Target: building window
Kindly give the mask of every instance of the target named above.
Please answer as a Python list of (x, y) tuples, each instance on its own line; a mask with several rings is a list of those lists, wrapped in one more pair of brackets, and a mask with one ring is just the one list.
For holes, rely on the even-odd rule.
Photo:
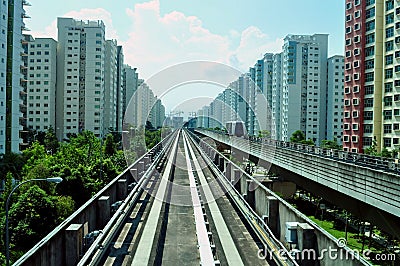
[(366, 70), (371, 69), (375, 68), (374, 67), (374, 59), (369, 59), (371, 60), (366, 60), (365, 63), (365, 68)]
[(370, 137), (363, 137), (363, 146), (372, 146), (372, 138)]
[(349, 26), (347, 27), (346, 28), (346, 34), (352, 33), (351, 32), (351, 27)]
[(384, 147), (391, 147), (392, 144), (391, 139), (392, 138), (383, 138), (383, 143), (384, 141), (383, 145), (384, 143)]
[(344, 89), (344, 93), (347, 94), (351, 93), (350, 92), (350, 88), (349, 87), (345, 87)]
[(375, 34), (373, 33), (366, 35), (366, 44), (370, 44), (374, 42), (375, 40)]
[(345, 44), (346, 46), (351, 45), (351, 39), (346, 39)]
[(387, 69), (385, 69), (385, 78), (388, 79), (393, 77), (393, 69), (391, 68)]
[(392, 124), (384, 124), (384, 133), (391, 133), (392, 131)]
[(370, 46), (372, 47), (366, 47), (365, 50), (365, 54), (368, 58), (368, 56), (373, 56), (374, 54), (374, 46)]
[(359, 80), (359, 73), (354, 73), (354, 74), (353, 77), (354, 75), (354, 80)]
[(353, 3), (349, 2), (347, 3), (346, 4), (346, 10), (348, 10), (352, 8), (352, 4)]
[(391, 13), (386, 15), (385, 20), (386, 24), (390, 24), (394, 22), (394, 14), (393, 12)]
[(385, 51), (392, 51), (394, 48), (394, 43), (392, 39), (391, 41), (387, 41), (385, 44)]
[(386, 2), (386, 6), (385, 4), (386, 8), (386, 11), (388, 11), (394, 8), (394, 0), (389, 0), (387, 1)]
[(344, 123), (344, 130), (350, 130), (350, 124), (348, 123)]
[(366, 98), (364, 101), (364, 107), (373, 107), (373, 98)]
[(351, 112), (353, 113), (352, 114), (353, 118), (358, 118), (358, 111), (356, 110)]
[(365, 76), (365, 82), (370, 82), (374, 80), (374, 72), (368, 72), (370, 73), (366, 73)]
[(363, 126), (364, 130), (364, 133), (373, 133), (373, 125), (371, 124), (364, 124), (364, 128)]
[(386, 36), (386, 38), (389, 38), (394, 36), (394, 27), (389, 27), (391, 28), (387, 28), (385, 32)]
[(345, 111), (344, 114), (344, 118), (350, 118), (350, 112), (349, 111)]
[(352, 130), (357, 131), (358, 129), (358, 123), (353, 123), (352, 126)]
[(384, 120), (388, 120), (392, 119), (392, 110), (386, 110), (382, 113), (384, 113)]
[(360, 92), (359, 91), (359, 86), (357, 85), (356, 84), (353, 88), (353, 92), (356, 93)]
[(366, 17), (365, 15), (366, 19), (368, 19), (373, 18), (375, 15), (375, 8), (373, 7), (371, 8), (366, 10)]
[(393, 100), (392, 96), (387, 96), (385, 97), (384, 98), (384, 106), (392, 106), (392, 102)]
[(349, 142), (349, 136), (348, 135), (344, 135), (343, 138), (344, 143), (345, 142)]
[(365, 93), (366, 94), (374, 94), (374, 86), (372, 85), (368, 85), (364, 87)]
[(385, 93), (390, 92), (392, 92), (393, 88), (393, 82), (387, 82), (384, 84), (385, 92)]
[(372, 120), (373, 118), (373, 111), (364, 111), (364, 120)]
[(350, 106), (350, 100), (349, 99), (345, 99), (344, 102), (345, 107), (346, 106)]
[(360, 25), (361, 24), (357, 23), (355, 24), (354, 25), (354, 30), (356, 31), (360, 29)]
[(355, 135), (351, 136), (351, 141), (354, 143), (358, 143), (358, 136), (353, 136)]
[(388, 65), (393, 63), (393, 54), (385, 56), (385, 64)]
[(372, 21), (366, 22), (366, 30), (367, 32), (375, 29), (375, 20), (370, 20)]

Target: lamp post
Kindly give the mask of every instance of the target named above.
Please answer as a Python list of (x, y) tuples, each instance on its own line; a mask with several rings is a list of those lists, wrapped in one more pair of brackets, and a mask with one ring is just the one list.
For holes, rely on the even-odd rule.
[(27, 180), (21, 183), (14, 187), (8, 196), (5, 207), (6, 209), (5, 232), (6, 234), (6, 244), (5, 242), (6, 250), (6, 266), (9, 266), (9, 237), (8, 218), (8, 213), (9, 203), (11, 199), (11, 197), (13, 193), (17, 188), (26, 183), (36, 181), (45, 181), (53, 183), (58, 183), (62, 182), (62, 178), (60, 177), (50, 177), (52, 178), (33, 179)]

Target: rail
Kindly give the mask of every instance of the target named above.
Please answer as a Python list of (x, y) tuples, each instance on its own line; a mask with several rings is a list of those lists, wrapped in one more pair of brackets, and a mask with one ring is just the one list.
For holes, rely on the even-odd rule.
[[(357, 153), (334, 149), (328, 149), (320, 147), (304, 144), (275, 140), (266, 138), (250, 137), (241, 137), (251, 142), (260, 144), (265, 145), (276, 148), (288, 149), (299, 152), (307, 154), (312, 154), (320, 157), (329, 158), (333, 160), (340, 161), (357, 165), (371, 168), (389, 172), (391, 173), (400, 174), (400, 165), (398, 159), (394, 158), (381, 157)], [(232, 136), (227, 135), (223, 132), (214, 130), (206, 129), (196, 129), (196, 131), (201, 132), (203, 130), (212, 132), (223, 136), (227, 139), (231, 138)]]

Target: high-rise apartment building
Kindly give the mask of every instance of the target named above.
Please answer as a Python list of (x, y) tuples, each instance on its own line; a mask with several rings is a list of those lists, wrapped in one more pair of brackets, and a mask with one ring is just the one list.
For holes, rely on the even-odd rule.
[(344, 90), (344, 57), (337, 55), (328, 58), (327, 86), (326, 109), (327, 118), (326, 131), (326, 139), (336, 141), (340, 145), (342, 145), (343, 128)]
[(66, 138), (68, 133), (78, 133), (84, 130), (89, 130), (99, 137), (104, 136), (104, 122), (105, 94), (105, 53), (106, 49), (105, 32), (105, 27), (103, 21), (86, 21), (76, 20), (69, 18), (58, 18), (57, 24), (58, 28), (57, 77), (57, 95), (56, 132), (59, 139)]
[(9, 0), (0, 2), (0, 14), (2, 19), (0, 21), (0, 56), (1, 60), (0, 65), (0, 154), (11, 152), (19, 152), (23, 147), (22, 134), (24, 134), (24, 113), (26, 113), (26, 107), (24, 104), (24, 86), (27, 81), (24, 77), (23, 73), (25, 66), (22, 57), (27, 55), (24, 52), (22, 45), (24, 38), (22, 31), (26, 29), (23, 19), (27, 17), (23, 7), (27, 2), (20, 0)]
[(56, 100), (56, 81), (57, 59), (57, 43), (54, 39), (48, 38), (32, 38), (27, 44), (27, 76), (28, 80), (27, 91), (27, 99), (26, 103), (27, 107), (27, 126), (29, 130), (43, 131), (47, 131), (50, 126), (55, 130)]
[(398, 31), (400, 24), (397, 17), (400, 12), (400, 2), (392, 0), (346, 0), (345, 59), (345, 93), (344, 128), (343, 145), (345, 150), (356, 152), (361, 152), (376, 141), (378, 153), (384, 148), (391, 149), (398, 148), (400, 128), (400, 67), (399, 63), (400, 53), (400, 35)]
[(118, 87), (118, 51), (117, 44), (116, 40), (106, 40), (105, 58), (104, 65), (104, 79), (105, 83), (104, 96), (104, 122), (103, 120), (104, 133), (106, 134), (111, 131), (116, 131), (117, 111), (118, 103), (117, 99)]
[(280, 118), (281, 140), (288, 141), (292, 133), (298, 130), (302, 130), (305, 134), (306, 138), (312, 140), (318, 144), (325, 138), (326, 116), (326, 109), (325, 105), (326, 99), (327, 75), (327, 59), (328, 35), (324, 34), (316, 34), (312, 35), (289, 35), (285, 37), (284, 42), (282, 56), (282, 84), (280, 93), (281, 99), (281, 114)]
[(122, 131), (122, 124), (124, 116), (124, 97), (125, 93), (124, 88), (124, 57), (123, 50), (122, 46), (118, 46), (117, 49), (117, 103), (116, 118), (117, 118), (116, 125), (116, 130), (118, 131)]

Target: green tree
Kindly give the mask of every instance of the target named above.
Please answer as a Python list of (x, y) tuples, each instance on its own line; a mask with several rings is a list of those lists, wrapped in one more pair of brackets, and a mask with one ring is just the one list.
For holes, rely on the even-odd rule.
[[(37, 185), (33, 185), (24, 193), (18, 197), (18, 201), (13, 203), (9, 210), (9, 221), (10, 243), (11, 248), (15, 247), (21, 250), (27, 250), (33, 246), (37, 241), (45, 236), (56, 224), (56, 216), (57, 212), (55, 204), (45, 191), (41, 190)], [(2, 229), (5, 225), (5, 218), (2, 221)]]
[(104, 143), (104, 153), (108, 156), (113, 156), (116, 152), (116, 144), (114, 140), (114, 136), (112, 134), (108, 134)]
[(270, 131), (266, 130), (260, 130), (258, 133), (258, 137), (261, 138), (269, 138), (271, 135)]
[(364, 153), (368, 155), (377, 156), (378, 156), (377, 147), (377, 142), (375, 139), (372, 141), (372, 145), (369, 147), (364, 149)]
[(299, 130), (295, 130), (297, 131), (293, 132), (291, 137), (290, 138), (290, 142), (298, 143), (302, 143), (301, 142), (306, 140), (303, 131)]
[(59, 146), (59, 143), (55, 134), (54, 129), (50, 126), (47, 132), (46, 133), (44, 140), (44, 144), (46, 151), (48, 151), (52, 154), (56, 152)]
[(322, 140), (321, 147), (327, 149), (341, 149), (341, 146), (334, 140)]

